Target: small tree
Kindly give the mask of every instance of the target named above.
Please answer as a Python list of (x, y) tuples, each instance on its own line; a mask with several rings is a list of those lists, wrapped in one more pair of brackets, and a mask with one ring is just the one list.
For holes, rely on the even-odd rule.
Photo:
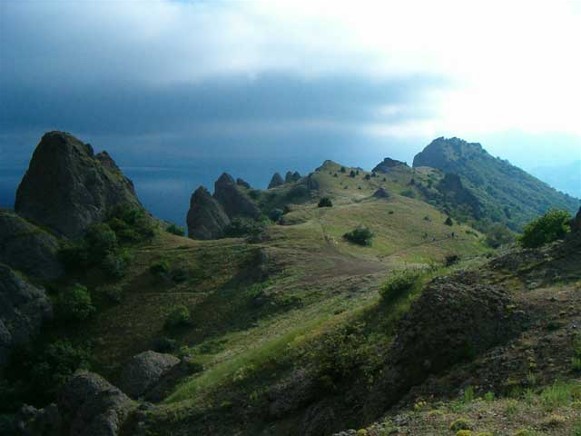
[(169, 233), (179, 236), (184, 236), (185, 234), (185, 230), (181, 227), (173, 223), (172, 223), (166, 227), (166, 231)]
[(318, 206), (319, 208), (324, 207), (332, 207), (333, 205), (331, 199), (328, 197), (322, 197), (318, 203)]
[(453, 221), (452, 221), (451, 217), (448, 216), (445, 221), (444, 224), (448, 226), (452, 226), (453, 225)]
[(372, 239), (374, 236), (373, 232), (368, 228), (364, 226), (360, 226), (350, 232), (344, 234), (343, 237), (350, 242), (360, 245), (365, 246), (370, 246), (372, 243)]
[(186, 326), (191, 325), (191, 317), (189, 309), (183, 305), (176, 305), (167, 316), (164, 327), (167, 329), (172, 329)]
[(87, 288), (79, 284), (75, 284), (72, 288), (60, 293), (56, 301), (55, 307), (58, 318), (59, 318), (65, 321), (81, 321), (86, 319), (92, 315), (96, 310), (92, 303), (91, 296)]
[(519, 240), (522, 246), (528, 248), (535, 248), (564, 237), (568, 231), (568, 223), (570, 219), (568, 211), (552, 209), (544, 215), (532, 221), (526, 225), (523, 233)]

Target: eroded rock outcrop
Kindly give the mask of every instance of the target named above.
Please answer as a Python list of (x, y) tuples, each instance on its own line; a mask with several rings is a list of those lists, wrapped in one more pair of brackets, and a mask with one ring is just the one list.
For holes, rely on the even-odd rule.
[(377, 165), (372, 171), (378, 173), (389, 173), (393, 169), (398, 167), (403, 168), (407, 168), (409, 169), (408, 165), (404, 162), (396, 160), (389, 158), (385, 158), (382, 162)]
[(9, 353), (14, 346), (27, 342), (40, 330), (42, 323), (52, 317), (52, 306), (43, 289), (33, 286), (25, 281), (6, 265), (0, 264), (0, 366), (6, 363)]
[(222, 237), (226, 228), (230, 224), (230, 220), (219, 202), (211, 196), (207, 189), (201, 186), (192, 195), (190, 202), (190, 208), (187, 215), (188, 236), (191, 238), (205, 240), (216, 239)]
[(581, 232), (581, 206), (575, 217), (571, 220), (570, 225), (572, 232)]
[(55, 237), (46, 231), (28, 222), (12, 212), (0, 210), (0, 262), (31, 277), (42, 280), (50, 280), (59, 277), (64, 271), (58, 257), (59, 243)]
[(40, 225), (48, 227), (57, 234), (72, 238), (80, 237), (91, 224), (102, 221), (111, 210), (118, 206), (127, 205), (134, 207), (141, 207), (134, 190), (132, 182), (124, 176), (109, 155), (104, 152), (94, 156), (92, 147), (67, 133), (55, 131), (44, 135), (35, 150), (28, 169), (18, 188), (16, 196), (15, 209), (18, 214)]
[(146, 396), (148, 392), (154, 388), (170, 371), (180, 364), (180, 360), (176, 357), (172, 355), (159, 353), (152, 351), (146, 351), (132, 357), (123, 370), (121, 376), (119, 386), (126, 394), (135, 399)]
[(85, 372), (79, 372), (68, 381), (60, 393), (58, 400), (58, 407), (63, 423), (63, 428), (68, 429), (67, 434), (81, 436), (111, 436), (119, 434), (121, 427), (135, 405), (123, 392), (95, 373)]
[(373, 195), (374, 198), (382, 199), (386, 199), (390, 197), (388, 191), (381, 187), (375, 191)]
[(280, 174), (281, 173), (275, 172), (272, 177), (270, 182), (267, 189), (271, 189), (282, 185), (286, 182), (285, 181)]
[(249, 197), (247, 193), (241, 190), (236, 184), (233, 178), (228, 173), (223, 173), (219, 179), (215, 183), (215, 188), (214, 197), (220, 204), (230, 219), (237, 217), (244, 217), (253, 219), (257, 219), (260, 215), (260, 210), (254, 201)]
[(285, 176), (285, 183), (292, 183), (297, 181), (300, 180), (301, 176), (299, 172), (295, 171), (295, 172), (288, 171)]

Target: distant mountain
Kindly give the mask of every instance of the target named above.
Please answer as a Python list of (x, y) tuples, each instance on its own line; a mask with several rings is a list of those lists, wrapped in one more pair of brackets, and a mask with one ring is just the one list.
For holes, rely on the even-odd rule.
[(578, 160), (571, 163), (560, 165), (541, 166), (531, 170), (532, 174), (555, 188), (563, 192), (576, 197), (581, 197), (581, 160)]
[(488, 223), (502, 223), (514, 230), (518, 230), (530, 220), (552, 208), (566, 209), (572, 213), (576, 212), (579, 205), (579, 200), (558, 191), (505, 160), (493, 157), (479, 143), (470, 143), (458, 138), (441, 138), (436, 139), (414, 158), (413, 167), (417, 169), (421, 167), (431, 167), (441, 171), (446, 175), (435, 186), (436, 196), (433, 189), (425, 192), (427, 197), (448, 209), (452, 215), (470, 216), (479, 221), (483, 227)]

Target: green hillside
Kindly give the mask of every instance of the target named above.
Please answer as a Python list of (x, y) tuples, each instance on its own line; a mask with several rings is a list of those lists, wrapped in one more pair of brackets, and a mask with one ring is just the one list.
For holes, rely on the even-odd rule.
[(491, 223), (502, 223), (515, 231), (521, 231), (524, 224), (551, 208), (564, 209), (573, 213), (579, 208), (579, 200), (557, 191), (519, 168), (512, 165), (507, 161), (491, 156), (480, 144), (467, 142), (458, 138), (442, 138), (435, 140), (414, 158), (413, 166), (418, 170), (423, 167), (435, 168), (445, 173), (459, 176), (461, 183), (448, 176), (443, 179), (445, 183), (435, 184), (436, 192), (427, 192), (427, 198), (448, 209), (459, 217), (472, 219), (479, 222), (478, 227), (484, 228)]

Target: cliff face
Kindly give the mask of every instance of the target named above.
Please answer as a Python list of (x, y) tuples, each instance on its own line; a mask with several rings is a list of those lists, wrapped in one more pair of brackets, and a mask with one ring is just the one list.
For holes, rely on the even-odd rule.
[(191, 238), (204, 240), (215, 239), (222, 237), (227, 226), (229, 225), (230, 221), (221, 205), (210, 194), (205, 187), (200, 186), (192, 195), (190, 202), (190, 208), (187, 215), (188, 236)]
[(50, 229), (59, 235), (71, 238), (79, 237), (91, 224), (103, 220), (113, 208), (124, 205), (141, 207), (134, 190), (132, 182), (123, 175), (111, 157), (105, 151), (95, 156), (91, 146), (82, 142), (70, 134), (62, 132), (49, 132), (43, 136), (34, 153), (28, 169), (17, 190), (15, 206), (16, 212), (23, 217)]

